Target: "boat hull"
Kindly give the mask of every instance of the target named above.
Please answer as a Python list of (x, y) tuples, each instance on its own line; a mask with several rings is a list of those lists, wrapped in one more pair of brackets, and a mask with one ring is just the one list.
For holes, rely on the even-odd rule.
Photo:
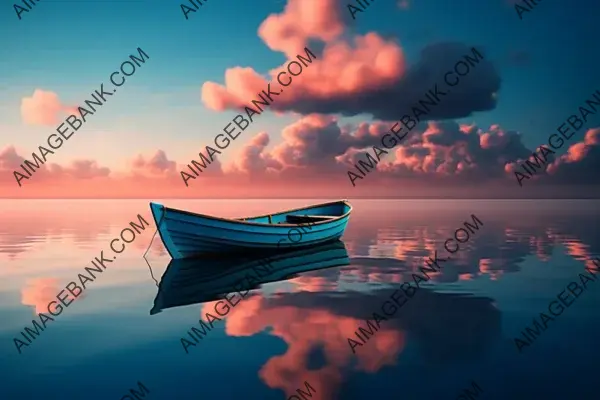
[[(161, 238), (172, 259), (192, 258), (206, 254), (255, 251), (299, 248), (321, 244), (340, 239), (345, 231), (352, 207), (345, 201), (337, 201), (257, 217), (241, 219), (225, 219), (166, 207), (157, 203), (150, 203), (150, 207)], [(304, 215), (332, 217), (330, 219), (313, 223), (297, 224), (286, 223), (288, 219)]]

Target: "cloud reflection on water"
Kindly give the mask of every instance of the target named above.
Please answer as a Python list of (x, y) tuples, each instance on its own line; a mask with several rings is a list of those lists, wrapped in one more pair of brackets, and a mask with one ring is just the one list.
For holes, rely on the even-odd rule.
[[(500, 313), (489, 298), (435, 293), (424, 288), (398, 318), (382, 323), (380, 331), (353, 356), (346, 340), (401, 282), (406, 280), (423, 265), (423, 258), (443, 249), (443, 241), (473, 212), (485, 223), (473, 238), (432, 280), (439, 283), (476, 282), (481, 279), (498, 281), (527, 267), (530, 260), (549, 267), (554, 257), (568, 257), (592, 266), (591, 258), (600, 253), (597, 229), (599, 218), (594, 211), (596, 203), (560, 202), (386, 202), (358, 200), (343, 242), (351, 257), (351, 265), (304, 273), (287, 281), (285, 288), (277, 287), (268, 295), (261, 289), (254, 291), (251, 298), (240, 303), (224, 320), (227, 336), (251, 336), (264, 331), (286, 343), (286, 352), (269, 358), (258, 374), (269, 387), (282, 389), (289, 395), (307, 379), (322, 397), (335, 396), (342, 382), (352, 371), (375, 372), (398, 363), (411, 345), (417, 346), (423, 357), (440, 362), (455, 362), (465, 357), (481, 357), (489, 341), (500, 334)], [(38, 260), (44, 257), (42, 244), (50, 242), (56, 254), (76, 253), (85, 261), (69, 264), (68, 269), (79, 269), (108, 244), (107, 238), (133, 216), (145, 211), (145, 201), (120, 209), (117, 216), (104, 209), (82, 218), (83, 210), (68, 217), (50, 206), (38, 212), (25, 208), (0, 215), (0, 257), (8, 267), (1, 274), (8, 281), (18, 275), (24, 278), (21, 288), (21, 302), (40, 312), (68, 281), (55, 277), (54, 269), (40, 269)], [(140, 257), (148, 245), (151, 233), (134, 242), (130, 253)], [(154, 258), (163, 258), (166, 252), (156, 239), (149, 254)], [(105, 282), (117, 283), (121, 278), (119, 273), (102, 277)], [(480, 315), (481, 325), (470, 326), (469, 321), (475, 313)], [(324, 361), (318, 368), (311, 367), (317, 354)], [(267, 203), (264, 210), (287, 207)], [(11, 263), (20, 262), (19, 271), (11, 270)], [(203, 310), (215, 306), (205, 302)], [(311, 202), (298, 200), (295, 204)]]

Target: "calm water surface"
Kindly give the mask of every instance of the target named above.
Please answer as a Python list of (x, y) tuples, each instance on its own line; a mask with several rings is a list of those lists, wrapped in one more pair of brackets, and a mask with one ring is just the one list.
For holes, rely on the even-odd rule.
[[(142, 256), (155, 230), (147, 201), (105, 201), (0, 201), (0, 377), (0, 399), (119, 399), (140, 381), (151, 391), (144, 399), (286, 399), (307, 381), (318, 391), (312, 399), (455, 399), (474, 379), (483, 390), (480, 399), (597, 399), (600, 323), (600, 282), (594, 282), (520, 355), (513, 341), (548, 305), (600, 253), (598, 205), (597, 201), (435, 201), (357, 200), (343, 241), (351, 261), (349, 265), (305, 272), (288, 280), (264, 284), (238, 305), (187, 355), (180, 341), (204, 313), (214, 308), (214, 301), (169, 308), (150, 316), (158, 289)], [(353, 354), (347, 342), (389, 296), (436, 252), (446, 257), (443, 244), (473, 213), (485, 224), (394, 318), (381, 323), (380, 330)], [(112, 255), (108, 243), (140, 213), (150, 224), (88, 288), (19, 354), (13, 341), (39, 312), (46, 312), (48, 303), (96, 257)], [(162, 201), (167, 206), (223, 216), (240, 217), (266, 213), (322, 201), (316, 200)], [(147, 256), (159, 281), (170, 261), (157, 236)]]

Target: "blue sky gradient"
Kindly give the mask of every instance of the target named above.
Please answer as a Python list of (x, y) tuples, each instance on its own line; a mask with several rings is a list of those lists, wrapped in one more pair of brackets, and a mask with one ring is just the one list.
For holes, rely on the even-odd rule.
[[(231, 111), (217, 112), (207, 109), (201, 99), (201, 85), (208, 80), (223, 84), (225, 69), (236, 66), (251, 67), (266, 77), (268, 70), (285, 63), (285, 56), (268, 48), (257, 35), (258, 26), (269, 14), (281, 12), (286, 2), (277, 0), (244, 1), (211, 0), (186, 20), (177, 1), (72, 1), (42, 0), (19, 20), (10, 2), (3, 2), (0, 17), (0, 70), (0, 136), (3, 146), (14, 145), (22, 156), (31, 153), (56, 127), (24, 125), (19, 114), (21, 99), (31, 95), (36, 88), (57, 93), (64, 104), (77, 106), (87, 99), (139, 46), (151, 57), (90, 120), (53, 158), (53, 162), (64, 163), (83, 157), (93, 159), (112, 169), (122, 168), (133, 155), (163, 149), (171, 160), (184, 164), (215, 137), (237, 112)], [(597, 28), (598, 3), (542, 2), (520, 20), (509, 0), (474, 1), (414, 0), (407, 10), (400, 9), (395, 2), (378, 0), (352, 21), (348, 36), (370, 32), (398, 39), (410, 65), (415, 62), (424, 46), (438, 42), (460, 42), (482, 49), (487, 59), (493, 61), (502, 80), (497, 107), (490, 111), (478, 112), (458, 122), (475, 123), (483, 129), (498, 123), (506, 130), (517, 130), (523, 134), (523, 143), (532, 150), (540, 144), (600, 86), (598, 69)], [(252, 132), (267, 131), (271, 137), (270, 147), (281, 142), (281, 130), (298, 118), (289, 114), (278, 116), (268, 112), (255, 121)], [(228, 162), (247, 140), (237, 140), (219, 159)], [(342, 123), (370, 121), (369, 114), (347, 118), (339, 116)], [(589, 127), (600, 124), (600, 118), (593, 116)], [(581, 140), (585, 132), (579, 132), (573, 140)]]

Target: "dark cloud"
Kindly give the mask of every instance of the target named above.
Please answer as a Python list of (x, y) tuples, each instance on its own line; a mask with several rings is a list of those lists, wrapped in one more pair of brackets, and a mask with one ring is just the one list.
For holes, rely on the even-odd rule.
[[(457, 43), (439, 43), (428, 46), (422, 51), (420, 60), (406, 71), (402, 77), (384, 87), (375, 87), (350, 95), (341, 93), (324, 97), (314, 96), (308, 93), (295, 95), (293, 100), (272, 104), (275, 109), (298, 112), (303, 114), (314, 113), (332, 114), (337, 113), (347, 116), (362, 114), (370, 114), (376, 119), (388, 121), (397, 120), (410, 111), (412, 107), (424, 98), (425, 94), (437, 84), (439, 89), (444, 91), (448, 89), (444, 81), (444, 74), (453, 69), (456, 62), (464, 59), (465, 55), (473, 56), (471, 47)], [(440, 104), (431, 108), (431, 112), (422, 120), (458, 118), (466, 117), (477, 111), (485, 111), (493, 109), (496, 105), (495, 94), (500, 88), (501, 80), (492, 63), (484, 58), (475, 65), (467, 76), (461, 77), (459, 84), (451, 89), (451, 94), (440, 96)], [(485, 57), (484, 49), (478, 48), (479, 52)]]

